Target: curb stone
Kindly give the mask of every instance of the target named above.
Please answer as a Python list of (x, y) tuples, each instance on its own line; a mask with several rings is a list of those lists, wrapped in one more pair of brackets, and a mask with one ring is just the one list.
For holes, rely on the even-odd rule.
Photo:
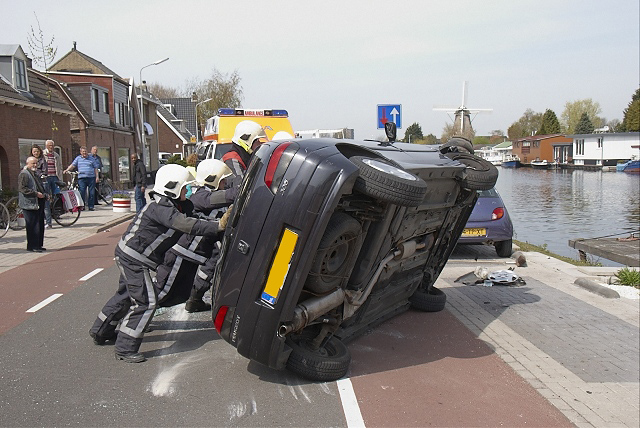
[(620, 298), (619, 293), (613, 290), (602, 285), (596, 281), (588, 278), (582, 277), (583, 278), (578, 278), (573, 282), (577, 285), (591, 292), (602, 296), (611, 299), (616, 298)]
[(134, 217), (136, 213), (130, 213), (118, 218), (112, 220), (100, 226), (95, 229), (95, 233), (98, 233), (106, 230), (111, 228), (112, 227), (122, 223), (128, 221)]

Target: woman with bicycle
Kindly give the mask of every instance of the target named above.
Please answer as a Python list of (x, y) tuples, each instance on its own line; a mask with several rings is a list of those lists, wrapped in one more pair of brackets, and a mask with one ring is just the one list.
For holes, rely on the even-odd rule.
[(44, 233), (44, 210), (46, 193), (42, 182), (40, 178), (37, 174), (37, 157), (29, 156), (26, 161), (26, 165), (20, 173), (18, 177), (19, 206), (22, 210), (26, 225), (27, 243), (27, 251), (34, 252), (42, 252), (47, 250), (43, 247)]

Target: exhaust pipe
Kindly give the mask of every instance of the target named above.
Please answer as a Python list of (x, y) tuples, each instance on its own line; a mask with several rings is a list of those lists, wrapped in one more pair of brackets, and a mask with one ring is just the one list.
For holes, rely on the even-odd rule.
[(316, 297), (306, 300), (295, 307), (293, 321), (284, 323), (278, 328), (278, 336), (283, 337), (292, 332), (301, 330), (311, 322), (330, 310), (339, 306), (344, 302), (345, 294), (344, 290), (340, 288), (328, 295), (320, 297)]

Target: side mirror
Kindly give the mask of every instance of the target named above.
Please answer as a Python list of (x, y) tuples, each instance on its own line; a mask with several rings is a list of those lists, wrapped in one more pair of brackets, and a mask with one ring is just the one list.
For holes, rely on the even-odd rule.
[(397, 131), (397, 127), (395, 123), (396, 122), (386, 122), (385, 125), (385, 132), (388, 139), (389, 143), (393, 143), (396, 141)]

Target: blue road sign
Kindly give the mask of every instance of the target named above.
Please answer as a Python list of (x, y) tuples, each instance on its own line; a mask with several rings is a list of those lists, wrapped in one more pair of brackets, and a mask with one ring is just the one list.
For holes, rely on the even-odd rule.
[(394, 122), (398, 129), (402, 128), (401, 111), (401, 104), (395, 105), (377, 105), (377, 128), (384, 128), (386, 122)]

